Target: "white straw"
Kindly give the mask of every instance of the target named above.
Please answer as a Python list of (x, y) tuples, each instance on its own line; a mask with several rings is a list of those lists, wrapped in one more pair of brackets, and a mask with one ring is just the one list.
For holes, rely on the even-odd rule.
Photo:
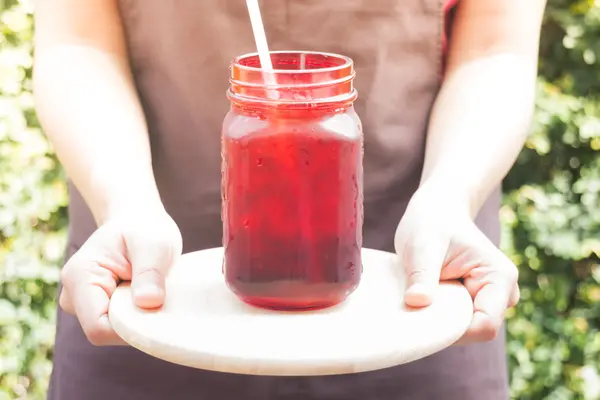
[[(262, 69), (263, 69), (263, 78), (267, 86), (273, 86), (277, 84), (274, 74), (272, 73), (273, 69), (264, 27), (261, 16), (258, 0), (246, 0), (256, 45)], [(278, 99), (278, 92), (274, 90), (267, 90), (268, 96), (273, 99)]]

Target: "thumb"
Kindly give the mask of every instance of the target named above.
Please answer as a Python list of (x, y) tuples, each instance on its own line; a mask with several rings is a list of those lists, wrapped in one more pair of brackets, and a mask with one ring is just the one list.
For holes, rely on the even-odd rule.
[(441, 236), (435, 237), (424, 234), (414, 236), (408, 239), (403, 249), (404, 253), (400, 255), (404, 261), (404, 265), (407, 275), (407, 285), (405, 295), (405, 302), (408, 306), (417, 307), (424, 307), (431, 304), (435, 293), (439, 285), (441, 270), (445, 261), (450, 242), (449, 238)]
[(131, 288), (135, 305), (144, 308), (156, 308), (162, 306), (166, 294), (165, 279), (171, 266), (175, 263), (181, 254), (181, 237), (179, 231), (174, 232), (173, 229), (166, 229), (161, 232), (153, 231), (141, 233), (126, 240), (128, 255), (132, 270)]

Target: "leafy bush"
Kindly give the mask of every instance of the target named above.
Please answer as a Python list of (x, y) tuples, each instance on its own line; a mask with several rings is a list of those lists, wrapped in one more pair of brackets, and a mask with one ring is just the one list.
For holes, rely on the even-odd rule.
[[(536, 117), (530, 137), (515, 166), (505, 181), (505, 199), (501, 214), (503, 225), (503, 246), (521, 270), (522, 303), (508, 314), (509, 351), (512, 397), (516, 399), (600, 399), (600, 71), (597, 60), (600, 55), (600, 3), (589, 0), (550, 0), (545, 22), (540, 61), (539, 94)], [(32, 36), (31, 0), (0, 0), (0, 399), (43, 399), (51, 367), (56, 304), (55, 299), (62, 254), (65, 245), (67, 196), (63, 173), (47, 141), (40, 131), (34, 112), (31, 90)]]
[(39, 130), (33, 107), (31, 88), (32, 42), (31, 3), (4, 0), (4, 8), (0, 10), (0, 399), (29, 398), (42, 398), (47, 386), (50, 369), (54, 334), (55, 297), (59, 274), (58, 270), (65, 244), (66, 211), (67, 199), (63, 174), (46, 139)]
[(555, 0), (550, 2), (546, 15), (541, 48), (539, 90), (536, 116), (530, 137), (516, 164), (505, 181), (505, 205), (501, 213), (504, 229), (503, 246), (520, 268), (520, 285), (522, 289), (522, 303), (510, 316), (508, 325), (512, 396), (519, 399), (600, 399), (600, 97), (600, 72), (597, 59), (600, 55), (600, 3), (586, 0)]

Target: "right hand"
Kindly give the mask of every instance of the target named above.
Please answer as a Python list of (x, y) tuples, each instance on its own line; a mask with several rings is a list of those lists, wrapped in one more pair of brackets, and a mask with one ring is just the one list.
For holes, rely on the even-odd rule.
[(170, 268), (182, 253), (182, 236), (174, 220), (163, 210), (146, 213), (135, 213), (108, 220), (97, 229), (84, 244), (68, 261), (62, 271), (62, 281), (63, 287), (59, 300), (60, 306), (67, 312), (77, 317), (89, 341), (94, 345), (121, 345), (125, 344), (112, 329), (108, 317), (109, 300), (120, 281), (130, 281), (134, 301), (137, 306), (150, 309), (160, 307), (163, 303), (165, 295), (165, 276)]

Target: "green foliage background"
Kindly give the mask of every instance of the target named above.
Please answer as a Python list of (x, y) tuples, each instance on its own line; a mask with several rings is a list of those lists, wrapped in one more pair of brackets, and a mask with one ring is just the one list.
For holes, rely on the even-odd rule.
[[(544, 27), (540, 59), (537, 111), (531, 135), (515, 166), (505, 181), (505, 199), (502, 211), (504, 249), (519, 266), (521, 274), (522, 302), (508, 317), (511, 392), (514, 399), (600, 399), (600, 64), (600, 0), (549, 0)], [(65, 242), (67, 197), (63, 173), (47, 141), (41, 132), (34, 112), (31, 89), (32, 45), (32, 2), (24, 0), (0, 0), (0, 399), (43, 399), (51, 367), (57, 285)]]

